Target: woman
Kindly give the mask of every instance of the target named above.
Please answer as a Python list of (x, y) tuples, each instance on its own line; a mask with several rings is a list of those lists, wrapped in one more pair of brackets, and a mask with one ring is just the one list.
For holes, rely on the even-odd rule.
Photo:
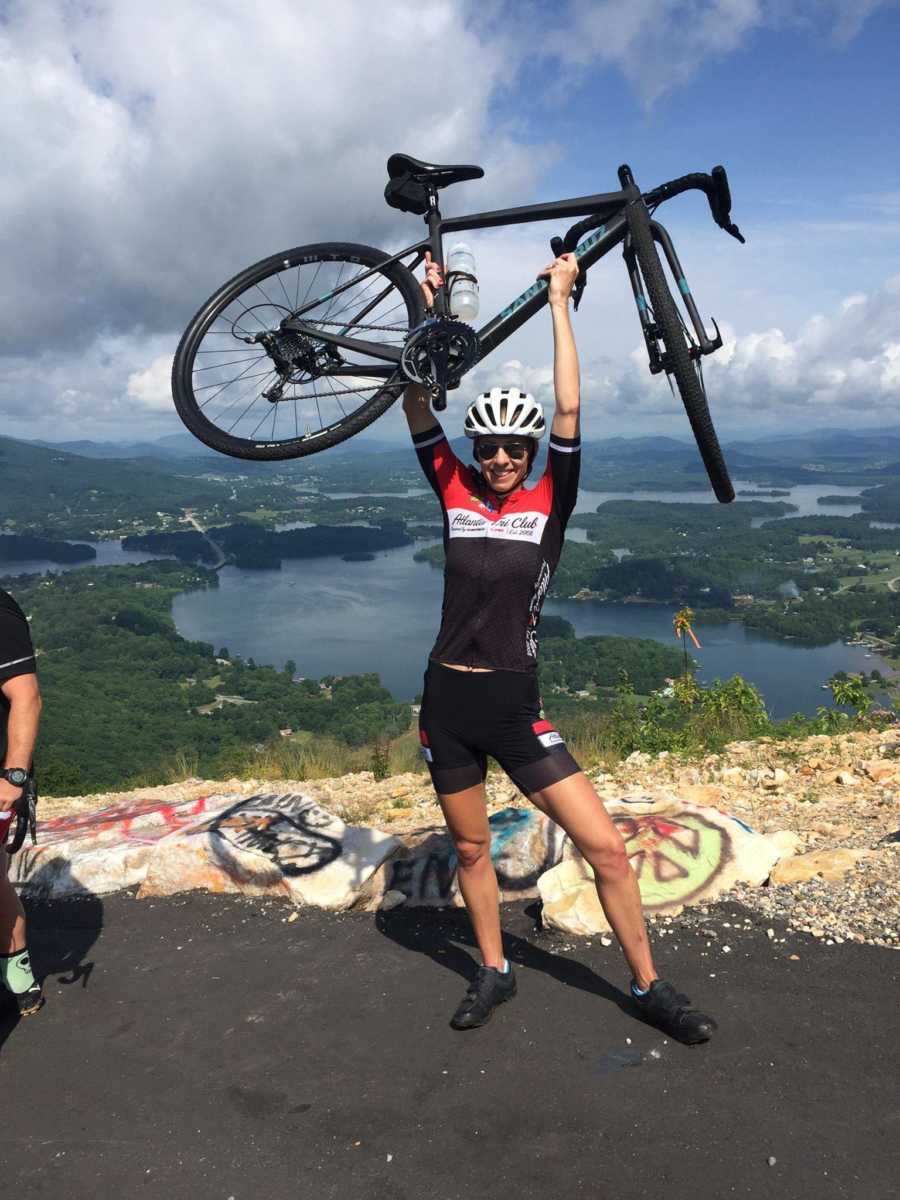
[[(562, 549), (565, 527), (575, 505), (580, 461), (578, 362), (568, 303), (579, 268), (574, 254), (565, 254), (545, 268), (553, 328), (555, 404), (546, 471), (533, 488), (524, 487), (545, 425), (540, 404), (517, 389), (492, 388), (468, 407), (465, 424), (480, 471), (457, 460), (420, 387), (407, 387), (404, 408), (422, 468), (441, 502), (444, 517), (445, 585), (441, 627), (427, 667), (420, 721), (422, 747), (457, 855), (459, 884), (484, 962), (451, 1021), (453, 1029), (472, 1029), (489, 1021), (495, 1007), (515, 995), (517, 981), (502, 951), (498, 885), (492, 863), (484, 781), (488, 754), (495, 758), (532, 803), (564, 829), (594, 872), (599, 899), (632, 972), (631, 992), (644, 1018), (684, 1043), (705, 1042), (717, 1025), (657, 975), (649, 945), (638, 886), (621, 835), (556, 730), (542, 717), (536, 670), (537, 628), (541, 606)], [(427, 256), (424, 292), (429, 307), (443, 282), (442, 269)]]

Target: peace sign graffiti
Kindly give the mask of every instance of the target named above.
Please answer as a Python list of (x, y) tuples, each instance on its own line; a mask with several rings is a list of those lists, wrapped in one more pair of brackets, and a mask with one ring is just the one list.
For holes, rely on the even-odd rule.
[(623, 837), (632, 867), (638, 879), (644, 908), (650, 910), (690, 902), (712, 882), (731, 858), (731, 840), (725, 829), (696, 813), (682, 812), (676, 816), (655, 814), (640, 816), (617, 814), (613, 819)]

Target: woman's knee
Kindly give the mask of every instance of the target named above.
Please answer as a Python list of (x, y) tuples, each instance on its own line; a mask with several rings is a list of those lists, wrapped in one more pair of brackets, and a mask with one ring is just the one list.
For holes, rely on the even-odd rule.
[(600, 879), (616, 879), (625, 877), (631, 870), (628, 854), (622, 836), (615, 830), (581, 852)]
[(489, 837), (482, 840), (475, 840), (462, 838), (453, 840), (459, 866), (464, 869), (469, 869), (475, 867), (487, 857), (489, 859), (490, 843)]

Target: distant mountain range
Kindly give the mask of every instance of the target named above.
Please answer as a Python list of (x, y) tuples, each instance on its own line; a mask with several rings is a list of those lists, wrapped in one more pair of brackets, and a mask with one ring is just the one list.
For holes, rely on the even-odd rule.
[[(746, 455), (755, 460), (791, 461), (828, 458), (900, 458), (900, 425), (877, 432), (827, 429), (795, 434), (766, 435), (723, 442), (723, 448), (730, 454)], [(29, 443), (90, 458), (137, 458), (172, 459), (205, 457), (217, 459), (223, 457), (186, 432), (164, 435), (158, 439), (127, 442), (76, 440), (55, 443), (40, 439), (31, 439)], [(620, 459), (631, 457), (681, 455), (692, 443), (690, 437), (652, 436), (629, 437), (618, 436), (606, 439), (586, 439), (585, 445), (594, 453)], [(362, 456), (409, 449), (406, 440), (381, 440), (370, 437), (355, 437), (332, 449), (329, 454), (336, 457), (346, 455)], [(466, 446), (468, 438), (452, 439), (452, 445)]]
[[(204, 457), (218, 460), (223, 456), (206, 446), (188, 432), (167, 435), (151, 441), (120, 442), (106, 441), (77, 440), (54, 443), (39, 439), (30, 439), (29, 444), (90, 458), (113, 459), (149, 458), (154, 459), (194, 459)], [(387, 450), (398, 450), (405, 447), (406, 443), (354, 438), (334, 449), (331, 453), (360, 455), (382, 453)]]

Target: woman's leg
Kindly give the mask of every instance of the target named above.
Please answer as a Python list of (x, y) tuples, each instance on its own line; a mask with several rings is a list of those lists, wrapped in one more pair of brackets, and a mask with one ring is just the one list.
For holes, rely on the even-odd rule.
[(473, 927), (484, 965), (501, 969), (504, 963), (499, 914), (499, 889), (490, 854), (491, 839), (484, 784), (480, 783), (465, 790), (448, 794), (437, 794), (457, 856), (457, 878)]
[(647, 989), (658, 976), (652, 958), (637, 879), (630, 865), (622, 837), (589, 780), (580, 771), (530, 794), (530, 799), (565, 831), (593, 870), (599, 899), (639, 988)]

